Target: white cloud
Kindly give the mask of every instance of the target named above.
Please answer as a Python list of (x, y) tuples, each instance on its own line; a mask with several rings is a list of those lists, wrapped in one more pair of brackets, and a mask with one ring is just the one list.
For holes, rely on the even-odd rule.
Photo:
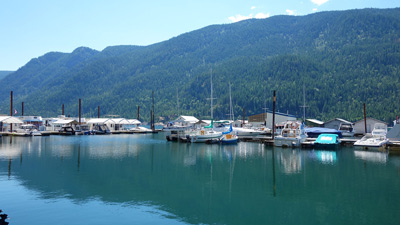
[(313, 8), (312, 11), (315, 12), (319, 10), (317, 8)]
[(270, 15), (268, 12), (267, 14), (263, 13), (258, 13), (254, 16), (255, 15), (251, 14), (247, 16), (243, 15), (239, 15), (239, 14), (234, 16), (228, 17), (228, 19), (235, 23), (236, 22), (238, 22), (244, 20), (256, 18), (257, 19), (264, 19), (270, 17)]
[(235, 23), (235, 22), (239, 22), (240, 21), (249, 19), (253, 18), (251, 13), (249, 16), (239, 15), (228, 17), (228, 19)]
[(311, 2), (319, 6), (323, 4), (324, 4), (330, 0), (311, 0)]
[(297, 10), (294, 10), (286, 9), (286, 13), (289, 15), (295, 15), (295, 11)]
[(271, 17), (270, 16), (270, 14), (269, 13), (265, 14), (263, 13), (259, 13), (257, 14), (256, 14), (254, 18), (259, 19), (263, 19)]
[(252, 10), (256, 9), (256, 7), (254, 6), (252, 6), (251, 9)]

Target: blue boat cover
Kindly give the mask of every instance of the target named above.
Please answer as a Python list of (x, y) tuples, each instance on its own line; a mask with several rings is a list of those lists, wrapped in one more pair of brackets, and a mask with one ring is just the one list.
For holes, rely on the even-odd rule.
[(321, 134), (321, 136), (320, 134), (315, 142), (317, 144), (338, 144), (338, 135), (336, 134)]
[(341, 131), (334, 129), (319, 127), (313, 127), (309, 128), (305, 128), (305, 132), (306, 132), (308, 137), (312, 138), (316, 138), (321, 134), (336, 134), (340, 137), (338, 138), (342, 138), (342, 134)]
[(232, 126), (232, 124), (230, 124), (230, 127), (229, 131), (221, 133), (224, 134), (228, 134), (232, 132), (233, 131)]

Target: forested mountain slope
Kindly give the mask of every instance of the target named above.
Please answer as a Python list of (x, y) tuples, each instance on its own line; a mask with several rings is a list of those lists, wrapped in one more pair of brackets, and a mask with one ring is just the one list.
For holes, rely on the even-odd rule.
[[(210, 78), (213, 73), (215, 105), (214, 114), (215, 119), (226, 118), (229, 111), (228, 81), (232, 83), (232, 95), (236, 117), (241, 116), (244, 106), (248, 115), (262, 113), (264, 106), (272, 109), (272, 91), (277, 90), (277, 110), (301, 116), (303, 100), (303, 83), (306, 88), (307, 117), (325, 120), (337, 117), (355, 121), (362, 118), (362, 104), (366, 102), (368, 115), (389, 122), (400, 112), (400, 8), (392, 9), (368, 9), (317, 13), (305, 16), (277, 16), (260, 20), (248, 20), (232, 24), (210, 26), (184, 34), (166, 41), (148, 46), (117, 46), (109, 47), (100, 52), (82, 47), (69, 54), (53, 52), (32, 60), (18, 70), (0, 81), (0, 114), (9, 112), (9, 91), (14, 90), (14, 105), (20, 108), (20, 102), (24, 102), (26, 114), (53, 116), (61, 113), (61, 105), (65, 104), (66, 115), (76, 116), (78, 112), (78, 98), (82, 99), (84, 116), (96, 116), (97, 105), (101, 107), (102, 114), (112, 114), (135, 119), (137, 106), (141, 107), (141, 119), (149, 120), (152, 91), (154, 91), (156, 117), (163, 116), (169, 119), (179, 114), (193, 115), (204, 119), (210, 117)], [(179, 95), (180, 112), (177, 111), (177, 95)]]

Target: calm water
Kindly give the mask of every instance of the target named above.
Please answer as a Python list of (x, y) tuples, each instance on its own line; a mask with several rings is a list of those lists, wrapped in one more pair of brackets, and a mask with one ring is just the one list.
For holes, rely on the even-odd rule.
[(381, 153), (355, 151), (351, 148), (343, 148), (336, 151), (327, 151), (273, 148), (256, 143), (240, 143), (234, 146), (174, 143), (166, 141), (163, 133), (146, 135), (79, 136), (69, 137), (58, 136), (25, 138), (21, 137), (0, 137), (0, 208), (9, 215), (10, 225), (27, 224), (400, 224), (400, 157)]

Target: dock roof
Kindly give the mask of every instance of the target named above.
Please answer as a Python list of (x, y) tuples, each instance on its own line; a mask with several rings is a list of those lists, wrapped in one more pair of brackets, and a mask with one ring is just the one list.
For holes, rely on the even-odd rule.
[(21, 124), (24, 122), (19, 119), (15, 117), (9, 116), (0, 116), (0, 122), (2, 122), (6, 124)]

